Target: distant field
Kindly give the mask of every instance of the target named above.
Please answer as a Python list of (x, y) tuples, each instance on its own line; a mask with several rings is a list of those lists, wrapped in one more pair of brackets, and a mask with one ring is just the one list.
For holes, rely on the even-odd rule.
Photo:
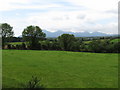
[(120, 42), (120, 39), (114, 39), (110, 41), (114, 43), (116, 42)]
[(118, 86), (118, 55), (116, 54), (110, 54), (90, 53), (75, 52), (57, 51), (42, 51), (22, 50), (3, 50), (3, 88), (20, 88), (21, 86), (21, 84), (23, 84), (29, 80), (30, 80), (32, 75), (34, 75), (41, 79), (41, 83), (47, 87), (45, 88), (117, 88)]
[(23, 43), (24, 42), (10, 42), (9, 44), (15, 45), (19, 45)]
[[(120, 39), (114, 39), (109, 42), (117, 43), (115, 42), (120, 42)], [(92, 39), (91, 41), (84, 41), (85, 44), (90, 44), (88, 43), (92, 42)], [(100, 40), (103, 41), (104, 41), (104, 39)]]
[[(24, 42), (10, 42), (9, 44), (15, 45), (19, 45), (23, 43)], [(120, 39), (114, 39), (110, 41), (114, 43), (119, 41), (120, 43)], [(92, 42), (92, 39), (91, 41), (84, 41), (85, 44), (90, 44), (88, 43)], [(104, 41), (104, 40), (105, 39), (101, 40)]]

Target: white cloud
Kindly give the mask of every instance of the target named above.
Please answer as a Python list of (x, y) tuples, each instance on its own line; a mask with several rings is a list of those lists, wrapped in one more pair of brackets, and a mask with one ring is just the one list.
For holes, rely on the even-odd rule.
[(79, 5), (82, 6), (83, 6), (90, 9), (98, 11), (104, 11), (113, 9), (117, 9), (119, 0), (67, 0), (67, 1), (79, 6)]
[(22, 4), (28, 3), (29, 0), (0, 0), (0, 11), (3, 11), (10, 10), (17, 7), (14, 7), (17, 5), (14, 6), (13, 4), (17, 3)]
[[(76, 32), (87, 31), (91, 32), (95, 31), (99, 31), (109, 33), (118, 33), (118, 31), (117, 26), (118, 28), (117, 21), (118, 16), (117, 13), (117, 8), (118, 0), (64, 0), (73, 5), (69, 7), (58, 3), (53, 3), (57, 0), (47, 0), (46, 2), (42, 0), (1, 0), (2, 3), (0, 5), (0, 11), (6, 11), (4, 12), (15, 10), (21, 10), (28, 9), (28, 11), (35, 10), (47, 10), (49, 11), (43, 12), (32, 12), (34, 13), (29, 12), (24, 15), (24, 13), (21, 18), (20, 15), (22, 14), (15, 12), (15, 16), (14, 20), (11, 16), (8, 15), (8, 17), (1, 20), (3, 22), (7, 22), (13, 26), (14, 28), (15, 33), (17, 36), (20, 35), (24, 28), (29, 25), (37, 25), (41, 27), (42, 29), (46, 29), (50, 31), (63, 30)], [(107, 24), (102, 24), (102, 21), (100, 22), (97, 21), (102, 20), (106, 20), (108, 19), (114, 20), (116, 21), (112, 21), (105, 23)], [(84, 10), (80, 10), (79, 7), (80, 6), (87, 8)], [(71, 10), (65, 11), (66, 8)], [(73, 11), (72, 9), (74, 8), (75, 10)], [(49, 10), (48, 9), (50, 8), (53, 8)], [(59, 2), (59, 1), (60, 0), (56, 1)], [(3, 15), (2, 17), (4, 17)], [(42, 4), (43, 3), (45, 4)]]
[[(61, 5), (53, 3), (49, 3), (45, 2), (47, 3), (41, 3), (44, 1), (42, 0), (37, 1), (39, 0), (0, 0), (0, 11), (8, 11), (22, 9), (30, 9), (28, 10), (33, 9), (47, 9), (53, 7), (54, 8), (61, 7)], [(41, 4), (36, 4), (39, 3)]]

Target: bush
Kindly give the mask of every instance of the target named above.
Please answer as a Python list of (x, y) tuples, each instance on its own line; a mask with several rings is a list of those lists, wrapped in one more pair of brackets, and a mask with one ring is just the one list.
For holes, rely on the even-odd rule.
[(7, 47), (9, 49), (11, 49), (11, 44), (8, 44)]
[(120, 51), (120, 42), (114, 43), (112, 43), (108, 40), (103, 41), (97, 40), (96, 41), (92, 41), (89, 45), (89, 47), (92, 52), (101, 53), (119, 53)]
[(28, 45), (28, 49), (33, 50), (41, 50), (41, 44), (39, 43), (35, 43), (37, 44), (31, 45), (32, 44)]
[(40, 88), (44, 89), (44, 87), (41, 83), (41, 80), (36, 77), (37, 76), (32, 76), (32, 79), (28, 81), (25, 85), (22, 85), (24, 89), (25, 88), (33, 89), (36, 88)]
[(26, 44), (24, 43), (22, 43), (22, 46), (21, 46), (23, 50), (24, 50), (28, 49), (26, 48)]

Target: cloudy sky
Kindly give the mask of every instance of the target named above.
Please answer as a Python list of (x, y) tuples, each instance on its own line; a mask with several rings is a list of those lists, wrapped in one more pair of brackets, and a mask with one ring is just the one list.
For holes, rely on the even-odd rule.
[(92, 32), (97, 31), (107, 33), (114, 33), (114, 34), (118, 33), (118, 1), (120, 0), (0, 0), (0, 23), (9, 23), (14, 28), (15, 36), (19, 36), (23, 30), (25, 28), (30, 25), (37, 25), (41, 27), (43, 29), (53, 32), (59, 30), (77, 32), (81, 32), (85, 31)]

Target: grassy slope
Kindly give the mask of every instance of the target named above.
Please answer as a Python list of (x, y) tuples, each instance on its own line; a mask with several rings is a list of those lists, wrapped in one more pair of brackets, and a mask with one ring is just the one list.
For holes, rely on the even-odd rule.
[(8, 44), (17, 45), (21, 45), (23, 43), (21, 42), (11, 42)]
[(120, 42), (120, 39), (114, 39), (112, 40), (111, 41), (111, 42), (116, 43), (116, 42)]
[[(17, 45), (17, 44), (20, 45), (22, 44), (22, 42), (11, 42), (8, 44)], [(110, 41), (114, 43), (115, 42), (116, 42), (120, 41), (120, 39), (114, 39)], [(93, 41), (84, 41), (85, 44), (88, 44)], [(101, 40), (104, 41), (104, 40), (105, 39)]]
[[(116, 43), (116, 42), (120, 42), (120, 39), (114, 39), (112, 40), (111, 41), (111, 42)], [(93, 41), (84, 41), (85, 44), (88, 44)], [(103, 41), (104, 41), (104, 39), (100, 40)]]
[(24, 50), (26, 51), (18, 50), (3, 50), (3, 87), (21, 87), (20, 84), (23, 83), (24, 83), (30, 79), (32, 75), (35, 75), (42, 79), (42, 83), (48, 88), (59, 88), (61, 87), (70, 88), (74, 87), (79, 88), (113, 88), (118, 87), (117, 84), (118, 79), (117, 81), (118, 76), (117, 71), (118, 73), (118, 58), (117, 54), (109, 54), (87, 53), (75, 52), (55, 51), (30, 51)]

